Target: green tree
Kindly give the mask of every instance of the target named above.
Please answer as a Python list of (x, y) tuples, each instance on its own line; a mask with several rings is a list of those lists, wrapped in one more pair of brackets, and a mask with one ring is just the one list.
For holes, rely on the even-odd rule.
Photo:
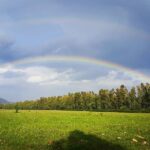
[(123, 85), (121, 85), (119, 89), (118, 87), (116, 90), (116, 99), (117, 109), (120, 109), (121, 107), (124, 108), (122, 107), (126, 108), (129, 108), (130, 103), (129, 100), (128, 96), (128, 92), (127, 88)]
[(101, 109), (105, 109), (109, 108), (110, 104), (109, 97), (109, 90), (105, 89), (101, 89), (99, 92), (100, 101), (101, 105)]

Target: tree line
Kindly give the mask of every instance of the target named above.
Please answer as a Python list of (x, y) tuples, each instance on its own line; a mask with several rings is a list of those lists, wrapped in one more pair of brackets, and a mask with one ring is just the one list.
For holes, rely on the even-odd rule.
[(133, 87), (132, 87), (129, 91), (125, 85), (122, 85), (118, 88), (110, 90), (106, 89), (101, 89), (96, 93), (92, 91), (87, 92), (81, 91), (83, 92), (68, 93), (70, 94), (62, 96), (42, 97), (37, 100), (28, 100), (14, 103), (10, 104), (0, 104), (0, 108), (3, 109), (13, 109), (17, 107), (18, 108), (24, 110), (82, 110), (103, 111), (132, 111), (134, 110), (139, 111), (143, 110), (150, 111), (150, 84), (148, 83), (144, 84), (142, 82), (139, 86)]

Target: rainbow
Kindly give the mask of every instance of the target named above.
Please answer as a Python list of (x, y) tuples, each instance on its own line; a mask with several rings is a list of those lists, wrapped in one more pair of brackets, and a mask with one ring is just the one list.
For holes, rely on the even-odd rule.
[(7, 65), (18, 65), (31, 63), (40, 62), (49, 62), (47, 61), (55, 62), (55, 61), (59, 62), (63, 61), (64, 62), (74, 62), (87, 63), (96, 65), (101, 66), (108, 68), (117, 70), (123, 72), (127, 73), (130, 76), (134, 77), (136, 80), (137, 78), (140, 79), (143, 83), (143, 81), (146, 82), (150, 82), (150, 77), (142, 73), (129, 68), (125, 67), (121, 65), (117, 64), (107, 61), (97, 59), (93, 58), (86, 57), (74, 56), (64, 56), (60, 55), (62, 56), (51, 55), (48, 55), (44, 56), (40, 56), (24, 58), (23, 59), (14, 61), (8, 64), (4, 64)]

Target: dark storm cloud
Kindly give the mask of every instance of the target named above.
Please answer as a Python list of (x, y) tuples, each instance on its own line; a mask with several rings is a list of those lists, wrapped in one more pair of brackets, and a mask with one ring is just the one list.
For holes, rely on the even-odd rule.
[(4, 0), (0, 0), (0, 23), (1, 21), (0, 35), (4, 35), (15, 39), (15, 45), (11, 42), (7, 41), (3, 43), (0, 40), (0, 59), (4, 61), (19, 59), (25, 57), (51, 54), (56, 55), (75, 55), (93, 57), (99, 59), (103, 59), (129, 67), (139, 69), (144, 68), (149, 69), (150, 67), (149, 60), (150, 50), (150, 20), (149, 22), (150, 14), (150, 2), (146, 0), (139, 1), (135, 0), (130, 1), (124, 0), (95, 0), (91, 1), (83, 0), (72, 1), (66, 0), (61, 1), (59, 0), (42, 0), (44, 1), (36, 0), (26, 0), (21, 1), (17, 0), (12, 1)]

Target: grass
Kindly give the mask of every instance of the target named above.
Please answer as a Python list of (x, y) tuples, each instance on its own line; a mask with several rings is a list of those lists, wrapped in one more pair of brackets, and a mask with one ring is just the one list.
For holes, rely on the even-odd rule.
[(15, 114), (15, 110), (0, 110), (0, 150), (44, 150), (46, 149), (55, 150), (104, 150), (150, 150), (150, 114), (142, 113), (128, 113), (96, 112), (74, 111), (24, 111), (22, 110)]

